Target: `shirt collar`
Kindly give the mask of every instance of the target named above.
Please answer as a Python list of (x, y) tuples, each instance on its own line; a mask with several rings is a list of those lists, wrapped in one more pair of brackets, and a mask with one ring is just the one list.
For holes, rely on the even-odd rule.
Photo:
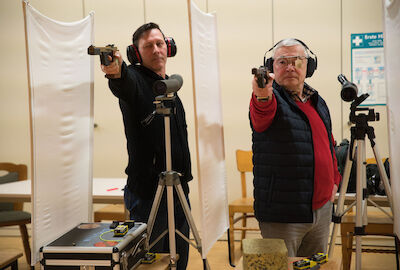
[(313, 94), (315, 94), (316, 90), (314, 89), (306, 83), (304, 83), (303, 94), (303, 98), (302, 98), (296, 93), (291, 92), (286, 90), (291, 98), (295, 101), (299, 101), (305, 103), (310, 99)]
[(284, 87), (280, 85), (274, 80), (273, 83), (273, 88), (278, 91), (283, 92), (281, 91), (286, 92), (287, 96), (291, 98), (293, 101), (297, 101), (307, 102), (317, 91), (306, 83), (304, 83), (303, 93), (304, 99), (303, 101), (298, 97), (298, 95), (288, 90)]

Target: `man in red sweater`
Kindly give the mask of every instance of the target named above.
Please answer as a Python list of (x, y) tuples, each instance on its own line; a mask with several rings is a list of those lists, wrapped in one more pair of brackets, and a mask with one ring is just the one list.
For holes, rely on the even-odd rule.
[(341, 177), (337, 168), (329, 111), (324, 100), (319, 96), (318, 92), (305, 83), (305, 78), (311, 76), (316, 68), (316, 58), (311, 58), (309, 52), (313, 54), (304, 43), (296, 39), (286, 39), (277, 43), (273, 48), (273, 57), (267, 60), (267, 65), (273, 73), (269, 74), (270, 78), (263, 89), (258, 86), (256, 76), (252, 83), (253, 94), (250, 103), (250, 118), (253, 131), (253, 144), (255, 215), (258, 220), (263, 238), (279, 238), (284, 240), (288, 249), (288, 256), (308, 256), (321, 252), (326, 252), (332, 213), (332, 205)]

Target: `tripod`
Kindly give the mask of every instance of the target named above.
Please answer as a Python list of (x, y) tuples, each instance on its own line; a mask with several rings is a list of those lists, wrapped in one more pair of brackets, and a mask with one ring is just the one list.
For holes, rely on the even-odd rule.
[[(196, 248), (201, 255), (202, 251), (201, 240), (189, 208), (179, 177), (179, 173), (172, 171), (171, 143), (170, 120), (171, 114), (174, 113), (174, 107), (176, 96), (172, 94), (167, 96), (157, 96), (155, 101), (156, 107), (156, 113), (164, 116), (165, 141), (166, 159), (166, 171), (160, 174), (159, 182), (148, 221), (147, 231), (148, 235), (146, 242), (146, 249), (148, 250), (156, 244), (161, 238), (165, 236), (168, 231), (169, 234), (170, 262), (169, 269), (176, 269), (177, 256), (176, 249), (175, 232), (183, 239)], [(167, 200), (168, 222), (168, 230), (166, 230), (156, 239), (150, 244), (149, 242), (152, 231), (161, 200), (165, 187), (167, 188)], [(174, 186), (181, 204), (186, 218), (192, 231), (196, 244), (195, 246), (185, 235), (183, 235), (180, 231), (175, 229), (174, 210), (174, 195), (173, 190)], [(203, 269), (210, 269), (207, 259), (203, 259)]]
[[(332, 257), (338, 228), (336, 224), (341, 223), (342, 216), (356, 204), (356, 216), (354, 232), (356, 239), (356, 269), (361, 270), (361, 238), (365, 233), (365, 227), (368, 223), (367, 214), (367, 201), (377, 207), (393, 220), (393, 216), (379, 206), (374, 202), (368, 198), (368, 193), (366, 179), (365, 137), (368, 136), (378, 167), (380, 176), (384, 186), (391, 210), (393, 208), (392, 193), (387, 175), (375, 141), (375, 135), (373, 127), (368, 125), (369, 121), (379, 120), (379, 114), (375, 114), (374, 109), (364, 108), (356, 108), (370, 95), (364, 94), (355, 99), (351, 104), (350, 121), (356, 125), (351, 128), (351, 140), (347, 155), (345, 167), (336, 210), (332, 218), (334, 224), (329, 247), (329, 257)], [(354, 160), (354, 152), (356, 152), (356, 200), (344, 211), (345, 194), (347, 189), (352, 163)], [(356, 114), (357, 111), (368, 111), (368, 114), (362, 113)]]

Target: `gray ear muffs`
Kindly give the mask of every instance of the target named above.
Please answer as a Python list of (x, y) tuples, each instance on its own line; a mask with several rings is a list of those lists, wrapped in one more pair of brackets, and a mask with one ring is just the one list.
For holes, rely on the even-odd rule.
[[(127, 55), (129, 62), (133, 65), (137, 64), (138, 63), (142, 63), (142, 60), (138, 49), (134, 44), (127, 46)], [(167, 57), (172, 57), (176, 55), (177, 51), (176, 43), (172, 37), (165, 37), (165, 41), (167, 46)]]
[[(317, 57), (308, 47), (305, 43), (298, 39), (294, 39), (296, 40), (303, 45), (310, 54), (314, 56), (314, 58), (310, 56), (308, 59), (306, 76), (307, 78), (312, 76), (315, 71), (317, 68)], [(271, 57), (267, 59), (266, 59), (264, 55), (264, 66), (267, 67), (268, 70), (273, 73), (273, 65), (274, 59)], [(282, 40), (277, 43), (264, 54), (266, 54), (275, 48)]]

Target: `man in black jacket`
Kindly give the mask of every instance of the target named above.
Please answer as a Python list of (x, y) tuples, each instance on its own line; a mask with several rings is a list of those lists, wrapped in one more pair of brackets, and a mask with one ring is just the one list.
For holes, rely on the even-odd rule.
[[(155, 108), (153, 102), (155, 98), (152, 88), (155, 81), (169, 78), (166, 74), (167, 50), (167, 40), (157, 24), (153, 23), (147, 23), (138, 28), (133, 35), (133, 42), (128, 53), (128, 57), (132, 64), (127, 66), (117, 50), (114, 60), (109, 66), (100, 66), (109, 79), (109, 86), (112, 92), (119, 100), (120, 108), (123, 116), (129, 161), (126, 171), (128, 177), (124, 195), (125, 205), (130, 212), (130, 216), (133, 220), (147, 223), (157, 187), (160, 173), (166, 170), (165, 141), (164, 119), (162, 115), (153, 115)], [(176, 113), (171, 115), (170, 123), (172, 162), (172, 170), (182, 173), (180, 179), (186, 198), (189, 204), (188, 194), (189, 192), (188, 181), (192, 180), (190, 155), (187, 138), (187, 128), (184, 109), (180, 99), (176, 95)], [(150, 242), (151, 243), (166, 229), (168, 224), (166, 195), (164, 192), (155, 222)], [(177, 195), (175, 194), (174, 210), (176, 228), (189, 238), (189, 227)], [(179, 255), (177, 269), (186, 269), (188, 257), (188, 243), (179, 236), (176, 236), (176, 250)], [(155, 245), (151, 251), (156, 252), (169, 252), (168, 237), (164, 237)]]

